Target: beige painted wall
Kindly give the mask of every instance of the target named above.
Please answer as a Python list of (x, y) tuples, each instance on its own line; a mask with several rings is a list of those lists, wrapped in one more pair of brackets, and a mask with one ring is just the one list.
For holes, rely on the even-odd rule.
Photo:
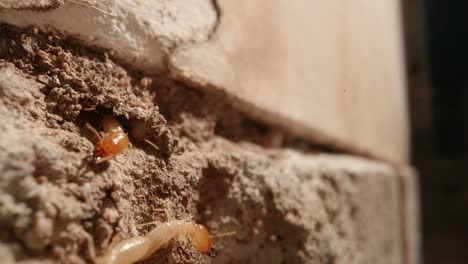
[[(219, 0), (221, 19), (214, 36), (207, 42), (182, 48), (172, 57), (172, 62), (179, 73), (183, 76), (220, 87), (240, 99), (237, 103), (248, 111), (257, 112), (257, 116), (272, 122), (279, 122), (310, 138), (367, 153), (396, 162), (406, 162), (408, 157), (407, 114), (406, 96), (401, 39), (399, 1), (375, 1), (369, 0), (297, 1), (265, 0), (253, 2), (248, 0), (239, 1)], [(256, 110), (253, 105), (276, 115), (270, 116)]]

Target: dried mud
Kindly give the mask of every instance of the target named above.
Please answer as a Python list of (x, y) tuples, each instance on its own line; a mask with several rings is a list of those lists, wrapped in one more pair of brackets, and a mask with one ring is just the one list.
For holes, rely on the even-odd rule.
[[(314, 153), (307, 144), (243, 117), (224, 103), (222, 95), (202, 93), (166, 76), (148, 76), (112, 59), (112, 52), (81, 45), (75, 41), (53, 33), (43, 33), (34, 28), (20, 29), (4, 25), (0, 29), (0, 206), (0, 254), (7, 263), (34, 261), (38, 262), (87, 263), (100, 254), (113, 242), (147, 232), (152, 227), (139, 224), (168, 219), (191, 219), (204, 224), (216, 235), (214, 244), (220, 255), (213, 259), (200, 255), (186, 238), (177, 239), (151, 257), (147, 263), (401, 263), (398, 181), (392, 168), (382, 163), (341, 155)], [(116, 116), (129, 134), (132, 146), (110, 162), (97, 165), (92, 160), (94, 145), (101, 130), (100, 119), (104, 114)], [(310, 154), (296, 151), (303, 144)], [(296, 150), (286, 149), (285, 146), (295, 146)], [(143, 141), (150, 140), (157, 148)]]

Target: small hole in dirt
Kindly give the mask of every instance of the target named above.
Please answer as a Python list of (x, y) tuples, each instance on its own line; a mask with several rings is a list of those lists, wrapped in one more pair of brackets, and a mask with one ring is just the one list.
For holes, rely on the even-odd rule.
[[(221, 203), (226, 200), (233, 177), (228, 173), (215, 167), (211, 164), (209, 164), (208, 167), (203, 169), (202, 176), (199, 181), (200, 201), (197, 207), (198, 211), (204, 211), (205, 208), (210, 208), (213, 210), (222, 205)], [(203, 223), (208, 219), (201, 219)]]
[(322, 230), (323, 226), (320, 222), (317, 222), (315, 225), (315, 231), (320, 232)]

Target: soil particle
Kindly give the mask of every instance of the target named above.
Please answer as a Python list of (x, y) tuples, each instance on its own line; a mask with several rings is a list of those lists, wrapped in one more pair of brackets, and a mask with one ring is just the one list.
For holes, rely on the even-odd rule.
[(0, 5), (0, 9), (14, 9), (25, 10), (44, 11), (56, 8), (64, 4), (64, 0), (52, 0), (30, 1), (19, 1), (13, 0), (11, 1), (3, 1)]
[[(219, 257), (211, 259), (198, 253), (187, 238), (179, 238), (154, 254), (146, 263), (398, 263), (401, 250), (398, 237), (399, 223), (393, 213), (397, 211), (397, 180), (393, 169), (381, 163), (339, 155), (304, 154), (282, 148), (289, 137), (273, 129), (246, 119), (225, 104), (222, 96), (206, 94), (163, 76), (147, 76), (112, 59), (107, 51), (83, 46), (54, 33), (38, 32), (35, 28), (23, 29), (2, 25), (0, 29), (0, 158), (0, 227), (0, 253), (9, 261), (49, 261), (67, 263), (88, 263), (119, 240), (147, 233), (152, 227), (141, 223), (162, 222), (172, 219), (195, 220), (206, 225), (213, 234), (221, 236), (213, 241)], [(119, 119), (130, 138), (132, 146), (107, 163), (95, 164), (91, 157), (102, 127), (100, 121), (103, 115), (112, 115)], [(380, 219), (368, 223), (363, 219)], [(366, 192), (373, 188), (380, 192)]]

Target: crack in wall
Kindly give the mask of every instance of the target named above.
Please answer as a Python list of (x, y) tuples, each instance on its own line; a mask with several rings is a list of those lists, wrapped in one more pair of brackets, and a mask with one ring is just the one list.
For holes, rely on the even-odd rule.
[(211, 0), (212, 5), (214, 10), (216, 14), (216, 20), (214, 25), (213, 26), (211, 31), (208, 35), (208, 36), (207, 40), (211, 40), (213, 38), (217, 31), (221, 23), (222, 11), (218, 3), (218, 0)]

